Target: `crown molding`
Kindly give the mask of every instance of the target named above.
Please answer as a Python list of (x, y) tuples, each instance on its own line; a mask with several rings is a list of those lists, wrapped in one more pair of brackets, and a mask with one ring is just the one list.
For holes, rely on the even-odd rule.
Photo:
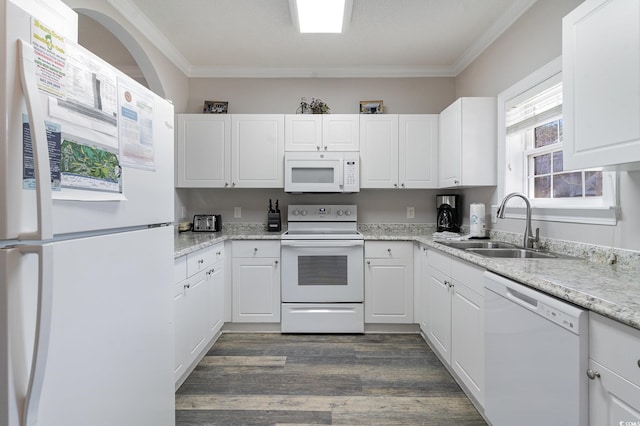
[(387, 67), (383, 66), (373, 67), (332, 67), (314, 68), (292, 67), (252, 67), (215, 66), (211, 67), (192, 67), (188, 77), (193, 78), (400, 78), (423, 77), (454, 77), (453, 70), (449, 67)]
[(142, 33), (148, 40), (153, 45), (159, 50), (187, 76), (192, 66), (189, 62), (167, 38), (148, 18), (138, 7), (129, 0), (107, 0), (108, 3), (122, 15), (125, 19)]
[(246, 67), (228, 66), (196, 67), (189, 62), (164, 35), (131, 0), (107, 0), (107, 2), (135, 27), (160, 51), (189, 78), (400, 78), (423, 77), (454, 77), (461, 73), (472, 62), (538, 0), (513, 0), (512, 4), (489, 29), (482, 34), (461, 56), (453, 65), (437, 67), (421, 66), (408, 66), (390, 67), (382, 66), (360, 67), (297, 68), (289, 67)]
[(498, 38), (522, 16), (538, 0), (514, 0), (510, 7), (479, 37), (475, 41), (460, 57), (452, 67), (456, 76), (462, 72), (468, 66), (479, 56)]

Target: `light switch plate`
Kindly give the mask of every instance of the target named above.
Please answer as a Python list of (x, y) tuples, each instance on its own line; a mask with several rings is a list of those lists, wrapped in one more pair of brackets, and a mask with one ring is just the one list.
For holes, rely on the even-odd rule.
[(241, 218), (242, 216), (241, 207), (234, 207), (234, 218)]

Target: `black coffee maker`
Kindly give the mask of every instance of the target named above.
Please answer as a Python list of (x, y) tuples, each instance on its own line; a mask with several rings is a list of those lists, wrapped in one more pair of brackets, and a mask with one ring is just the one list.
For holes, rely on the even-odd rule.
[(461, 216), (459, 195), (450, 194), (452, 195), (441, 194), (436, 196), (437, 216), (437, 232), (460, 232)]

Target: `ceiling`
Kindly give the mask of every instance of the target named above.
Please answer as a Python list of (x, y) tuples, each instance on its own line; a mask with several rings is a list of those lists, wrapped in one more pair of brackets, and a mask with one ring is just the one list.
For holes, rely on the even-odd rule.
[(340, 34), (299, 34), (291, 20), (288, 0), (106, 0), (135, 26), (189, 77), (397, 77), (456, 76), (537, 0), (353, 0), (352, 18), (347, 32)]

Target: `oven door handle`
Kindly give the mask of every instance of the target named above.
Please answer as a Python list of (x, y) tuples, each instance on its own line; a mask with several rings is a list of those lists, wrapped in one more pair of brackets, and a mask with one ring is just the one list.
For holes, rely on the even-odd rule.
[(281, 243), (282, 246), (291, 247), (308, 247), (312, 248), (321, 247), (353, 247), (364, 246), (364, 240), (297, 240), (282, 240)]

